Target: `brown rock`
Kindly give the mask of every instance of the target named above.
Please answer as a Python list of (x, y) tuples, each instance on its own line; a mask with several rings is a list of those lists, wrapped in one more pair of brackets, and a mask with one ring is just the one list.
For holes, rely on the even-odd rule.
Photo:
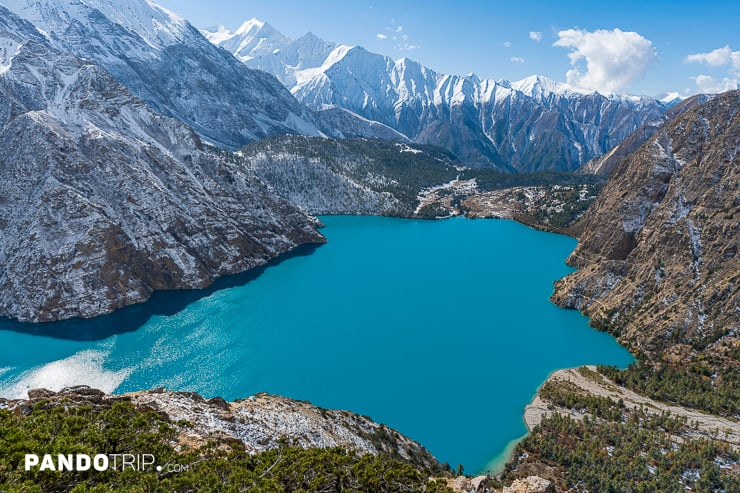
[(46, 389), (32, 389), (28, 391), (28, 396), (30, 401), (40, 400), (50, 398), (56, 395), (56, 393), (50, 390)]
[(580, 269), (557, 283), (553, 300), (561, 306), (579, 309), (592, 318), (594, 325), (615, 332), (628, 347), (650, 353), (658, 353), (675, 344), (685, 344), (698, 352), (711, 345), (715, 354), (721, 354), (736, 341), (740, 332), (740, 315), (738, 295), (740, 259), (737, 255), (740, 236), (740, 142), (740, 90), (720, 95), (668, 122), (639, 149), (621, 161), (594, 205), (580, 222), (583, 228), (579, 245), (568, 261)]

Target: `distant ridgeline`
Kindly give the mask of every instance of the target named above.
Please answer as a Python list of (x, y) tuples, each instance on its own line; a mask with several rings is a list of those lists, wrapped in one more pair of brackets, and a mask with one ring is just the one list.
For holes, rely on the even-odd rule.
[(465, 168), (462, 161), (448, 151), (434, 146), (402, 143), (393, 143), (375, 139), (350, 139), (338, 140), (288, 135), (269, 138), (246, 146), (237, 155), (245, 169), (253, 173), (287, 199), (308, 214), (366, 214), (429, 218), (468, 214), (471, 210), (465, 203), (465, 198), (489, 191), (525, 187), (540, 187), (592, 185), (599, 189), (604, 182), (601, 176), (552, 171), (533, 173), (505, 173), (489, 168)]
[[(517, 82), (482, 80), (474, 75), (456, 76), (438, 73), (410, 59), (394, 60), (367, 50), (320, 39), (310, 33), (296, 40), (289, 39), (267, 23), (253, 20), (245, 23), (234, 34), (223, 29), (216, 32), (202, 31), (212, 42), (232, 53), (247, 66), (273, 74), (301, 101), (317, 112), (318, 116), (356, 115), (395, 131), (412, 142), (441, 146), (457, 155), (467, 166), (492, 167), (502, 171), (532, 172), (546, 170), (574, 171), (591, 159), (604, 154), (644, 123), (660, 118), (667, 108), (660, 102), (653, 99), (583, 91), (537, 75)], [(357, 136), (372, 137), (367, 133)]]

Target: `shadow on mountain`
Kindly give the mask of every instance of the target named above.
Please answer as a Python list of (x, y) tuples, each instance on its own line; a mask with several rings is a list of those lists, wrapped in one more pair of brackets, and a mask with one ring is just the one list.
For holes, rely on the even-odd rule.
[(276, 258), (264, 265), (239, 274), (229, 275), (218, 279), (208, 288), (193, 290), (157, 291), (146, 302), (126, 307), (110, 314), (88, 319), (74, 319), (57, 322), (37, 323), (22, 323), (6, 318), (0, 318), (0, 330), (5, 330), (60, 339), (80, 341), (95, 341), (105, 339), (113, 335), (134, 331), (146, 323), (152, 316), (171, 316), (181, 311), (191, 304), (220, 290), (242, 286), (260, 277), (266, 270), (294, 257), (310, 256), (320, 245), (306, 243)]

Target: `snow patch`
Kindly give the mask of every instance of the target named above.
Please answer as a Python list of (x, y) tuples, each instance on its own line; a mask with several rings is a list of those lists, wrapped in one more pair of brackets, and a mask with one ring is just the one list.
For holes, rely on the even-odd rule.
[(669, 225), (673, 225), (679, 221), (684, 218), (690, 213), (692, 209), (691, 205), (686, 203), (686, 200), (682, 192), (683, 191), (678, 190), (676, 194), (675, 210), (672, 216), (668, 222)]
[(0, 75), (4, 74), (11, 68), (14, 58), (17, 56), (24, 44), (13, 39), (6, 38), (4, 39), (0, 39)]
[(400, 152), (404, 153), (423, 154), (423, 151), (418, 149), (413, 148), (403, 143), (397, 143), (396, 146), (399, 150)]

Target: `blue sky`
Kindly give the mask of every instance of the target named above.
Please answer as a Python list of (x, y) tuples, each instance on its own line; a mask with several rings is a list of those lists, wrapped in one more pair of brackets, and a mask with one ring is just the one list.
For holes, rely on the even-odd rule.
[(233, 30), (245, 20), (255, 17), (268, 22), (285, 34), (295, 38), (309, 31), (325, 39), (363, 47), (396, 59), (406, 57), (416, 60), (439, 72), (454, 74), (475, 73), (482, 78), (517, 80), (536, 73), (559, 81), (597, 90), (653, 95), (675, 91), (687, 95), (702, 91), (715, 92), (740, 83), (740, 4), (737, 0), (671, 1), (620, 0), (616, 2), (576, 1), (541, 2), (518, 0), (504, 2), (479, 0), (469, 1), (316, 0), (309, 2), (278, 0), (211, 0), (206, 2), (179, 0), (154, 0), (159, 4), (186, 17), (194, 26), (202, 28), (221, 24)]

